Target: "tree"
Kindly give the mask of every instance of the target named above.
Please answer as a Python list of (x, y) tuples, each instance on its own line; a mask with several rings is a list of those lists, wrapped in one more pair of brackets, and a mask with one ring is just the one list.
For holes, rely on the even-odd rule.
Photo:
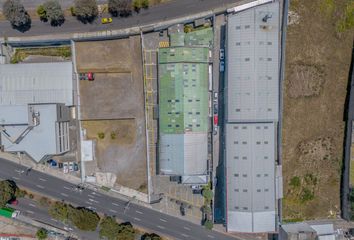
[(203, 213), (208, 214), (210, 214), (212, 210), (210, 206), (208, 205), (203, 205), (201, 209)]
[(124, 17), (130, 16), (132, 13), (132, 0), (109, 0), (108, 3), (108, 9), (112, 16), (117, 17), (119, 16)]
[(60, 4), (59, 4), (58, 0), (47, 0), (43, 5), (43, 7), (45, 11), (45, 15), (48, 20), (49, 20), (51, 25), (54, 26), (59, 26), (63, 24), (65, 20), (64, 13), (62, 9)]
[(133, 7), (136, 12), (139, 12), (141, 8), (147, 9), (149, 6), (149, 0), (134, 0), (133, 3)]
[(101, 221), (100, 226), (99, 234), (100, 238), (106, 238), (109, 240), (115, 240), (121, 229), (120, 225), (119, 225), (113, 217), (106, 217)]
[(84, 23), (89, 23), (93, 22), (98, 15), (98, 9), (96, 0), (75, 0), (74, 12), (77, 18)]
[(22, 32), (28, 31), (30, 29), (31, 25), (31, 19), (20, 0), (6, 0), (6, 1), (3, 5), (3, 13), (8, 21), (11, 23), (12, 27)]
[(209, 189), (203, 189), (202, 194), (206, 201), (209, 202), (212, 200), (213, 196), (213, 192)]
[(69, 211), (69, 217), (72, 223), (79, 229), (85, 231), (95, 231), (97, 227), (100, 220), (100, 217), (94, 212), (88, 209), (84, 208), (71, 208)]
[(16, 186), (13, 182), (6, 180), (4, 181), (0, 181), (0, 208), (4, 207), (10, 200), (15, 198)]
[(65, 203), (61, 202), (55, 202), (49, 209), (49, 215), (53, 217), (55, 219), (62, 221), (62, 222), (67, 223), (69, 218), (69, 209), (71, 210), (72, 207)]
[(142, 235), (141, 240), (162, 240), (162, 238), (158, 235), (154, 233), (144, 233), (146, 234)]
[(120, 228), (121, 228), (118, 235), (116, 239), (119, 240), (134, 240), (135, 238), (135, 231), (131, 223), (127, 222), (125, 223), (120, 224)]
[(45, 9), (43, 5), (42, 4), (38, 6), (36, 11), (38, 16), (40, 17), (40, 20), (46, 22), (48, 19), (47, 18)]
[(47, 238), (48, 237), (48, 233), (46, 229), (42, 228), (41, 228), (37, 231), (36, 236), (39, 240), (43, 240)]

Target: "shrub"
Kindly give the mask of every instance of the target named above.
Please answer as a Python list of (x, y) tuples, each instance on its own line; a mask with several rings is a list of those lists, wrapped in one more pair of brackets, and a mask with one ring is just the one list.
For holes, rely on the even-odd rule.
[(111, 14), (112, 16), (117, 17), (119, 16), (124, 17), (130, 16), (132, 13), (132, 0), (109, 0), (108, 3), (108, 10)]
[(116, 133), (115, 132), (111, 132), (111, 138), (112, 140), (116, 139)]
[(70, 12), (72, 16), (76, 16), (75, 11), (75, 10), (74, 6), (71, 6), (70, 8)]
[(98, 135), (99, 140), (100, 139), (104, 139), (105, 135), (103, 132), (99, 132)]
[(39, 16), (41, 21), (47, 21), (47, 17), (45, 9), (43, 5), (42, 4), (38, 6), (36, 11), (38, 16)]
[(314, 199), (314, 195), (313, 191), (309, 190), (308, 188), (304, 188), (300, 197), (302, 202), (305, 202), (310, 201)]
[(213, 225), (212, 221), (208, 220), (205, 220), (204, 224), (203, 224), (206, 229), (212, 230), (213, 226)]
[(300, 187), (301, 183), (300, 177), (296, 176), (295, 176), (291, 178), (290, 182), (290, 186), (297, 188)]
[(42, 228), (40, 228), (36, 233), (36, 235), (37, 239), (42, 240), (46, 239), (48, 237), (48, 233), (46, 229)]

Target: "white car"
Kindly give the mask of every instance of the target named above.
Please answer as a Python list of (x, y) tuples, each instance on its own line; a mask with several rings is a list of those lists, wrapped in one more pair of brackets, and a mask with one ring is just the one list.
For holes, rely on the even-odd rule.
[(64, 162), (63, 165), (63, 171), (64, 173), (68, 173), (69, 171), (68, 163), (66, 162)]
[(73, 162), (69, 162), (69, 172), (75, 171), (74, 170), (74, 163)]
[(224, 49), (220, 49), (220, 53), (219, 58), (220, 60), (224, 60), (225, 56), (225, 52)]

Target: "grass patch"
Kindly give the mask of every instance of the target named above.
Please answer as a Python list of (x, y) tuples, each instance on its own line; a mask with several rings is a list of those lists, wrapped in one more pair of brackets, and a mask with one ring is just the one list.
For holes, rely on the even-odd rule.
[(348, 2), (344, 11), (344, 13), (343, 15), (337, 23), (336, 28), (337, 32), (341, 33), (346, 31), (354, 27), (354, 1), (348, 1)]
[(49, 56), (53, 56), (66, 58), (70, 58), (71, 56), (71, 48), (70, 46), (67, 46), (63, 47), (58, 47), (38, 48), (19, 48), (15, 50), (15, 54), (13, 55), (11, 59), (11, 63), (14, 64), (21, 62), (26, 58), (31, 55)]
[(301, 222), (305, 220), (302, 218), (290, 218), (288, 219), (283, 219), (282, 223), (283, 222), (284, 223), (290, 223)]
[(304, 188), (301, 194), (300, 199), (302, 203), (303, 203), (313, 200), (315, 196), (314, 197), (314, 192), (307, 188)]
[(327, 16), (331, 16), (335, 9), (335, 4), (334, 0), (322, 0), (320, 3), (320, 8), (319, 8), (322, 14), (325, 14)]
[(290, 182), (290, 186), (295, 187), (293, 188), (297, 188), (300, 187), (301, 183), (301, 181), (300, 177), (296, 176), (295, 176), (291, 178)]

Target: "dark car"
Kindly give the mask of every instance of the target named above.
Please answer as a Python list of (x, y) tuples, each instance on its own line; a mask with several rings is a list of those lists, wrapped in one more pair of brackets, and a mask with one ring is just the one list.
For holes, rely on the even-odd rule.
[(180, 212), (182, 216), (185, 216), (185, 207), (183, 203), (180, 205)]

